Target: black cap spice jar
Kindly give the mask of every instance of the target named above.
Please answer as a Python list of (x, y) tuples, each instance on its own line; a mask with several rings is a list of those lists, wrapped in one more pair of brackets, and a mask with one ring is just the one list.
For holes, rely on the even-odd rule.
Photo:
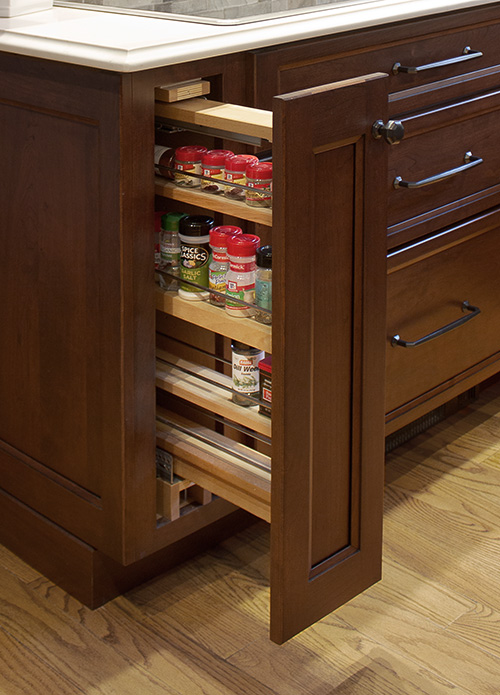
[[(191, 300), (197, 300), (208, 299), (209, 293), (202, 288), (208, 288), (208, 271), (210, 258), (209, 233), (215, 222), (212, 217), (204, 215), (186, 215), (179, 222), (180, 258), (180, 272), (181, 284), (177, 294), (184, 299)], [(200, 288), (181, 281), (186, 280), (196, 283)]]

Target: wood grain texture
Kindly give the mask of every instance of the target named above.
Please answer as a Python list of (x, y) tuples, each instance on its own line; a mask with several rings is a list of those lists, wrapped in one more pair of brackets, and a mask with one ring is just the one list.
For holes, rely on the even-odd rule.
[(156, 195), (173, 200), (196, 206), (200, 208), (232, 216), (244, 220), (267, 226), (272, 226), (272, 209), (268, 208), (259, 208), (250, 206), (243, 202), (221, 196), (217, 196), (197, 189), (184, 188), (176, 185), (161, 177), (155, 177), (155, 191)]
[[(497, 695), (500, 672), (498, 582), (500, 515), (497, 484), (500, 478), (500, 383), (483, 392), (479, 400), (389, 455), (386, 464), (386, 512), (383, 577), (378, 584), (279, 648), (268, 640), (269, 531), (263, 521), (186, 563), (92, 612), (5, 550), (0, 551), (0, 654), (4, 659), (1, 684), (8, 695), (31, 695), (36, 678), (43, 684), (52, 672), (50, 695), (85, 692), (112, 694), (125, 693), (199, 695), (368, 695)], [(20, 648), (12, 650), (12, 639)]]
[(272, 112), (228, 103), (223, 103), (201, 98), (194, 98), (172, 103), (157, 102), (155, 106), (155, 116), (160, 118), (174, 121), (178, 123), (193, 124), (206, 127), (259, 138), (273, 142), (273, 129)]
[[(379, 205), (385, 173), (383, 151), (371, 135), (372, 122), (387, 106), (386, 75), (374, 74), (276, 97), (274, 104), (274, 133), (273, 162), (277, 180), (274, 190), (273, 283), (279, 290), (273, 293), (273, 410), (281, 415), (273, 421), (271, 612), (271, 637), (279, 644), (379, 579), (381, 546), (383, 465), (383, 368), (385, 353), (385, 239), (386, 223), (384, 207)], [(289, 133), (304, 133), (302, 138), (290, 138)], [(335, 186), (326, 172), (335, 173)]]

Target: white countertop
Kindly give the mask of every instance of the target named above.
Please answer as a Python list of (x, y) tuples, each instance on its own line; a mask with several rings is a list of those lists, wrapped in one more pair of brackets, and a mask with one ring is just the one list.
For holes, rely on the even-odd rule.
[(386, 0), (377, 1), (349, 6), (232, 26), (223, 26), (82, 9), (60, 7), (8, 19), (0, 19), (0, 50), (15, 53), (123, 72), (130, 72), (273, 45), (437, 13), (493, 3), (499, 0)]

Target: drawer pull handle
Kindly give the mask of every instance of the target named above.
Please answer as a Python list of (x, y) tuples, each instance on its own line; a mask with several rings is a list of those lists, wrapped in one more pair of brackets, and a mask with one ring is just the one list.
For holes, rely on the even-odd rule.
[(467, 301), (462, 302), (462, 311), (469, 312), (464, 316), (418, 339), (414, 341), (407, 341), (403, 339), (397, 334), (391, 337), (391, 346), (395, 347), (400, 346), (406, 348), (416, 347), (420, 345), (436, 338), (446, 333), (463, 325), (478, 315), (482, 311), (477, 307), (472, 305)]
[(394, 188), (398, 189), (399, 188), (414, 189), (419, 188), (440, 182), (444, 180), (483, 163), (483, 158), (475, 156), (470, 152), (466, 152), (464, 156), (464, 164), (454, 168), (419, 181), (405, 181), (399, 176), (395, 177), (393, 184)]
[(441, 61), (418, 66), (404, 66), (397, 62), (393, 65), (392, 70), (393, 74), (403, 73), (408, 74), (417, 74), (424, 71), (436, 68), (444, 67), (450, 65), (463, 62), (472, 59), (484, 56), (482, 52), (473, 50), (468, 46), (466, 46), (461, 55)]

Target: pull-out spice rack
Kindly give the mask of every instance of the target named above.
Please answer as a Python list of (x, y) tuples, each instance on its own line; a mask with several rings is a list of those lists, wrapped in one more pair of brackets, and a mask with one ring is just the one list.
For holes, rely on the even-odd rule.
[[(157, 347), (156, 384), (158, 392), (162, 394), (161, 403), (173, 403), (172, 407), (157, 406), (157, 446), (173, 456), (173, 474), (270, 522), (271, 460), (270, 456), (271, 420), (258, 412), (258, 406), (242, 407), (232, 402), (231, 378), (213, 366), (208, 367), (197, 363), (190, 352), (188, 356)], [(272, 112), (233, 106), (201, 99), (191, 99), (171, 104), (156, 101), (156, 117), (161, 122), (185, 129), (253, 144), (272, 141)], [(193, 327), (194, 332), (202, 329), (225, 339), (233, 339), (259, 348), (267, 353), (272, 353), (272, 327), (258, 323), (254, 318), (235, 318), (206, 301), (185, 301), (174, 292), (156, 288), (156, 308), (159, 313)], [(272, 209), (250, 207), (243, 202), (204, 192), (199, 188), (181, 187), (158, 175), (155, 180), (155, 194), (179, 204), (187, 204), (208, 212), (225, 214), (270, 228), (272, 224)], [(167, 488), (158, 498), (162, 499), (172, 491)], [(159, 490), (168, 483), (158, 480)], [(184, 415), (184, 406), (188, 406), (189, 418)], [(178, 404), (182, 414), (173, 410)], [(206, 422), (212, 416), (213, 422)]]

